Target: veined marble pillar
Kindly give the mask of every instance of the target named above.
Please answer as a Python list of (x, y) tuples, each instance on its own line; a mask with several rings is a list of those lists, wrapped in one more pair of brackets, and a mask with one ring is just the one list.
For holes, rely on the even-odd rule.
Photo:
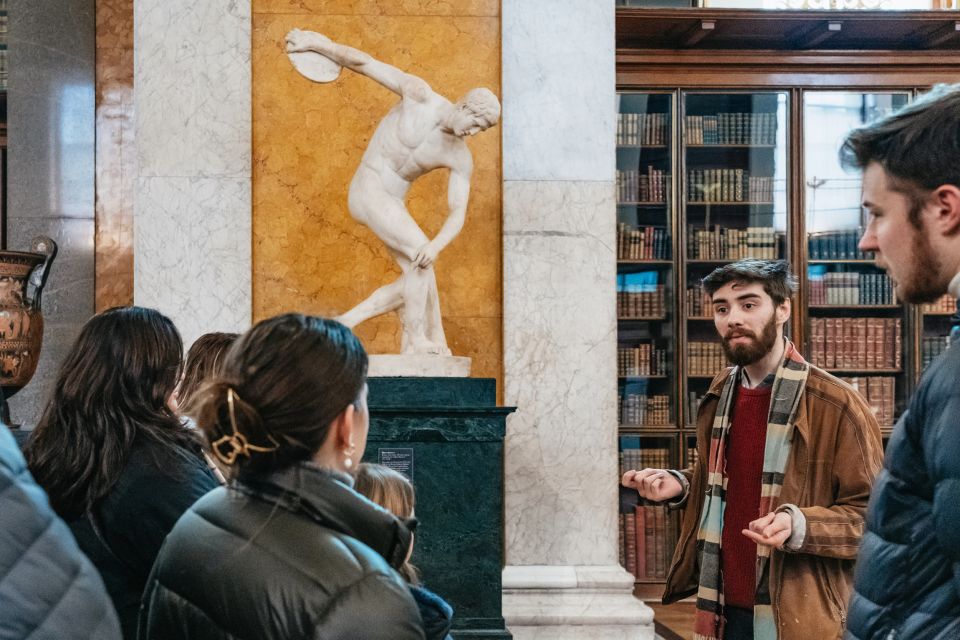
[(508, 627), (518, 640), (543, 639), (635, 640), (653, 638), (652, 611), (632, 596), (633, 577), (619, 566), (617, 546), (616, 280), (614, 3), (607, 0), (506, 0), (502, 3), (504, 210), (504, 331), (505, 403), (519, 408), (509, 419), (505, 447), (506, 560), (503, 609)]
[(135, 0), (135, 115), (138, 164), (134, 204), (134, 303), (156, 308), (173, 318), (188, 345), (202, 333), (216, 330), (243, 331), (251, 321), (251, 75), (250, 52), (251, 9), (249, 0)]

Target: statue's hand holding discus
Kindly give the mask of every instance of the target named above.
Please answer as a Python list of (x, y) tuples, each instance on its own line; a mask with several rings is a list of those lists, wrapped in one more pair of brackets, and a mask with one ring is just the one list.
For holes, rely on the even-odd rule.
[(327, 83), (336, 80), (339, 76), (342, 66), (322, 53), (321, 51), (336, 46), (330, 39), (319, 33), (294, 28), (286, 35), (286, 49), (288, 56), (296, 70), (310, 80), (320, 83)]

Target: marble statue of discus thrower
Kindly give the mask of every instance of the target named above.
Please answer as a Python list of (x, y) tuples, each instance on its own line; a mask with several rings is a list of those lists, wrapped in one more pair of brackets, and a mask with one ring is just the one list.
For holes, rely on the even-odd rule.
[(319, 83), (327, 83), (335, 81), (340, 75), (342, 68), (340, 64), (321, 54), (313, 51), (289, 52), (288, 57), (296, 70), (309, 80)]

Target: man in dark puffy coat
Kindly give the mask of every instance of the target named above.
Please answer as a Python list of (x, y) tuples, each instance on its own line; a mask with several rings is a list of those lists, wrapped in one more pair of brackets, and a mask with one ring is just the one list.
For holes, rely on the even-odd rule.
[[(846, 635), (851, 640), (954, 640), (960, 637), (960, 345), (955, 345), (930, 364), (888, 444), (884, 468), (875, 485), (868, 510), (867, 527), (859, 555)], [(916, 303), (932, 301), (947, 292), (960, 297), (960, 142), (960, 85), (938, 87), (898, 113), (850, 133), (841, 152), (844, 164), (863, 169), (863, 205), (870, 219), (860, 243), (861, 250), (875, 252), (877, 265), (887, 270), (901, 300)]]
[(13, 437), (5, 425), (0, 424), (0, 640), (120, 640), (120, 630), (117, 618), (97, 571), (79, 549), (68, 528), (53, 512), (43, 491), (33, 480)]

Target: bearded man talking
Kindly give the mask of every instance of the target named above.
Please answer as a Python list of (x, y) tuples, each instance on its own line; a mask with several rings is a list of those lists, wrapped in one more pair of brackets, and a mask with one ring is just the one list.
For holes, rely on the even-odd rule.
[(622, 484), (636, 489), (643, 499), (683, 509), (681, 530), (663, 598), (665, 604), (696, 594), (694, 638), (698, 640), (800, 640), (841, 637), (846, 623), (846, 604), (852, 589), (854, 563), (864, 528), (864, 515), (874, 479), (881, 467), (883, 451), (879, 426), (866, 401), (850, 386), (805, 361), (784, 333), (797, 283), (785, 262), (747, 259), (715, 269), (702, 283), (712, 302), (714, 321), (728, 359), (735, 365), (717, 374), (700, 405), (697, 417), (697, 462), (685, 471), (646, 469), (624, 473)]

